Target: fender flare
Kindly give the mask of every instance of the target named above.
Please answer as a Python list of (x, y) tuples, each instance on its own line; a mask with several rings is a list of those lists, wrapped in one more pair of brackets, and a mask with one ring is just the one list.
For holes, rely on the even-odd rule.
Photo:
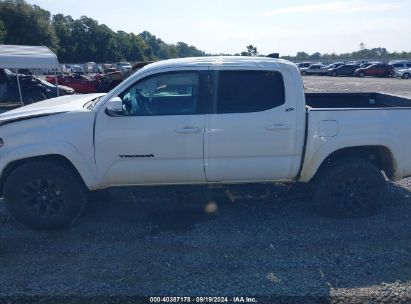
[[(311, 158), (307, 156), (311, 153), (307, 153), (304, 159), (304, 163), (299, 180), (301, 182), (309, 182), (315, 175), (320, 167), (327, 158), (332, 154), (337, 151), (350, 148), (371, 147), (375, 146), (386, 148), (390, 152), (393, 164), (394, 177), (398, 179), (398, 175), (397, 168), (398, 160), (395, 156), (396, 154), (392, 151), (401, 151), (397, 143), (391, 140), (389, 140), (385, 137), (383, 141), (371, 138), (364, 140), (364, 138), (355, 138), (351, 137), (346, 139), (342, 137), (329, 141), (312, 154)], [(350, 145), (346, 144), (348, 139), (349, 139)]]

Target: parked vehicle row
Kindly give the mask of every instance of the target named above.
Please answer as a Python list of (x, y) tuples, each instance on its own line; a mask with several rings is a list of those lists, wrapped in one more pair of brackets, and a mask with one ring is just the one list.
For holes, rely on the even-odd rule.
[[(130, 75), (151, 62), (147, 61), (148, 62), (138, 62), (132, 66), (127, 63), (120, 63), (118, 67), (122, 69), (120, 71), (109, 65), (105, 65), (105, 74), (85, 75), (76, 73), (60, 75), (57, 76), (58, 84), (73, 88), (78, 93), (105, 93), (110, 91)], [(46, 76), (46, 80), (52, 83), (56, 82), (54, 74)]]
[[(399, 69), (400, 66), (407, 66), (407, 63), (401, 64), (396, 64), (397, 69), (392, 65), (379, 62), (367, 63), (360, 64), (352, 63), (346, 64), (338, 62), (327, 66), (320, 63), (311, 64), (309, 67), (305, 67), (309, 63), (303, 63), (298, 65), (301, 75), (317, 75), (340, 76), (348, 76), (363, 77), (367, 76), (382, 77), (393, 77), (397, 75), (399, 71), (403, 71)], [(409, 73), (405, 72), (406, 76), (402, 78), (407, 78), (409, 75)], [(400, 76), (404, 75), (404, 72), (400, 72)]]

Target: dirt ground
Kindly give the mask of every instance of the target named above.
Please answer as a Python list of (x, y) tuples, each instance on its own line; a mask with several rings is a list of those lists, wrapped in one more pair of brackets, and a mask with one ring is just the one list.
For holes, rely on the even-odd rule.
[[(53, 301), (58, 296), (72, 296), (87, 303), (98, 296), (113, 300), (110, 296), (260, 296), (261, 301), (285, 299), (290, 303), (345, 303), (406, 302), (411, 300), (411, 178), (389, 184), (389, 194), (381, 212), (375, 216), (363, 219), (330, 219), (317, 216), (311, 210), (311, 198), (304, 186), (252, 185), (245, 187), (228, 187), (130, 188), (122, 191), (114, 189), (91, 201), (82, 217), (73, 227), (61, 231), (37, 232), (24, 227), (12, 219), (0, 200), (0, 301), (22, 297), (26, 300), (35, 295)], [(411, 97), (411, 80), (364, 78), (303, 77), (307, 91), (383, 91)]]
[(383, 78), (367, 77), (363, 78), (353, 77), (340, 77), (318, 76), (304, 76), (304, 85), (307, 92), (383, 92), (407, 97), (411, 98), (411, 79), (387, 78)]

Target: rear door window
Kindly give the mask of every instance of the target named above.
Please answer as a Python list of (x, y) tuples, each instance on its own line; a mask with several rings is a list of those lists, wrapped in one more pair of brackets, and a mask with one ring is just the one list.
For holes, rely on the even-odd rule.
[(274, 71), (215, 71), (214, 82), (216, 97), (216, 104), (214, 107), (213, 112), (221, 114), (226, 113), (242, 113), (263, 111), (277, 107), (285, 103), (285, 95), (284, 82), (281, 73)]

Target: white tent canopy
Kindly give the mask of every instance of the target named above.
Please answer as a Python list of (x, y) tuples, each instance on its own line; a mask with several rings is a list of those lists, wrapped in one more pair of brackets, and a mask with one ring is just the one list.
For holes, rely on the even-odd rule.
[(33, 46), (11, 45), (0, 45), (0, 68), (19, 69), (60, 69), (59, 63), (57, 57), (48, 47), (42, 46)]

